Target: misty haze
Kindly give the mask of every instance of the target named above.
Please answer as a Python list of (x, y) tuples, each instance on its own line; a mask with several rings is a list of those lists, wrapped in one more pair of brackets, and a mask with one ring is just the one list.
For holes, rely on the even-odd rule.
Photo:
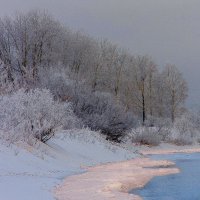
[(102, 200), (180, 199), (194, 200), (200, 198), (200, 193), (198, 189), (200, 148), (200, 92), (199, 88), (200, 60), (199, 54), (200, 50), (200, 29), (199, 25), (200, 17), (200, 2), (196, 0), (120, 0), (11, 0), (0, 0), (0, 200)]

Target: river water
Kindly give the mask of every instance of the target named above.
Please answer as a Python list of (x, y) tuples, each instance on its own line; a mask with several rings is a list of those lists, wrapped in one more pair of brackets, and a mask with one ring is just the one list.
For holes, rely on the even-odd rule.
[(159, 159), (170, 160), (176, 163), (176, 165), (181, 171), (181, 173), (177, 174), (170, 175), (157, 177), (153, 178), (145, 187), (138, 190), (134, 190), (130, 192), (141, 196), (144, 200), (200, 200), (200, 153), (196, 153), (194, 154), (180, 154), (152, 156), (153, 159)]

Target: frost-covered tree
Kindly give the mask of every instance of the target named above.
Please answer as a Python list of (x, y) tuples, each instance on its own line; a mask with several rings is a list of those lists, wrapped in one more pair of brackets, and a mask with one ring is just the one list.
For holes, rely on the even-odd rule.
[(131, 59), (131, 66), (129, 71), (128, 69), (129, 76), (128, 76), (130, 81), (129, 85), (131, 89), (133, 102), (134, 106), (142, 116), (142, 121), (144, 125), (146, 119), (147, 119), (148, 110), (150, 110), (150, 114), (152, 114), (153, 98), (153, 74), (156, 69), (154, 62), (147, 56), (138, 56), (136, 57)]
[(53, 19), (50, 15), (37, 11), (32, 11), (24, 15), (21, 13), (17, 14), (15, 18), (10, 18), (8, 17), (0, 20), (0, 58), (7, 66), (8, 74), (10, 79), (13, 79), (13, 73), (17, 73), (23, 81), (33, 82), (37, 77), (38, 67), (43, 66), (47, 66), (56, 60), (57, 62), (55, 55), (57, 51), (57, 46), (59, 37), (61, 30), (60, 24)]
[(132, 112), (125, 112), (124, 107), (116, 103), (114, 98), (108, 93), (95, 92), (91, 92), (82, 86), (77, 87), (73, 90), (73, 86), (68, 86), (67, 93), (68, 99), (72, 102), (73, 106), (74, 112), (78, 117), (84, 124), (86, 126), (92, 129), (92, 130), (96, 130), (101, 131), (102, 134), (106, 135), (108, 140), (119, 142), (126, 132), (128, 130), (135, 126), (137, 122)]
[(187, 95), (187, 85), (179, 71), (173, 67), (167, 67), (161, 74), (152, 59), (147, 56), (139, 56), (133, 55), (129, 52), (106, 40), (97, 40), (81, 32), (75, 32), (63, 26), (48, 13), (37, 11), (31, 11), (27, 13), (18, 13), (14, 18), (8, 17), (0, 19), (0, 59), (3, 63), (0, 67), (1, 72), (0, 83), (0, 93), (5, 94), (5, 87), (8, 92), (7, 85), (11, 86), (12, 91), (21, 88), (31, 89), (38, 88), (48, 88), (59, 101), (71, 100), (75, 105), (74, 95), (70, 96), (69, 94), (77, 94), (77, 89), (81, 86), (87, 90), (87, 96), (96, 96), (96, 93), (106, 93), (113, 97), (112, 104), (116, 106), (120, 105), (123, 111), (130, 112), (139, 117), (144, 125), (146, 120), (159, 117), (164, 119), (170, 117), (173, 121), (182, 108), (185, 99)]
[(165, 100), (167, 108), (170, 112), (170, 117), (173, 123), (179, 112), (183, 106), (186, 98), (187, 97), (188, 87), (187, 89), (187, 84), (182, 75), (179, 71), (177, 67), (174, 65), (167, 65), (162, 73), (163, 80), (164, 82)]
[(44, 142), (45, 142), (54, 134), (57, 129), (62, 128), (70, 128), (74, 126), (77, 122), (77, 118), (75, 117), (70, 103), (66, 102), (61, 103), (54, 100), (53, 96), (48, 90), (44, 89), (38, 89), (26, 91), (25, 89), (21, 89), (16, 92), (12, 94), (2, 96), (0, 99), (0, 129), (1, 137), (5, 138), (12, 141), (23, 140), (28, 141), (34, 138), (36, 138)]

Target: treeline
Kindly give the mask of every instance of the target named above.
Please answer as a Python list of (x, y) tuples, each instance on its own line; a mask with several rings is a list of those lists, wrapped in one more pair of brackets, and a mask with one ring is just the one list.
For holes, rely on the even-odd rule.
[(153, 119), (171, 120), (171, 123), (185, 111), (184, 104), (187, 95), (187, 84), (179, 71), (175, 65), (168, 64), (163, 70), (159, 69), (154, 61), (148, 55), (141, 56), (133, 55), (129, 52), (106, 40), (98, 41), (85, 34), (78, 32), (74, 32), (67, 28), (51, 17), (49, 14), (37, 11), (32, 11), (26, 14), (18, 14), (13, 18), (7, 17), (0, 19), (0, 57), (1, 63), (0, 90), (1, 96), (25, 87), (28, 90), (36, 88), (48, 88), (58, 101), (70, 101), (73, 105), (73, 110), (78, 117), (85, 125), (95, 130), (100, 130), (111, 139), (118, 141), (121, 136), (126, 130), (130, 130), (138, 121), (144, 125), (148, 124), (154, 126)]

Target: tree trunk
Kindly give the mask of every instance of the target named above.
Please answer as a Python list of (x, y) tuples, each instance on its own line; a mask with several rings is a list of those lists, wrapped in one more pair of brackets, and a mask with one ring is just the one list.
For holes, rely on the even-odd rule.
[(143, 118), (143, 125), (144, 125), (146, 118), (145, 104), (145, 102), (144, 93), (142, 96), (142, 104)]
[(175, 92), (173, 89), (172, 94), (172, 98), (171, 111), (171, 118), (173, 124), (175, 120)]

